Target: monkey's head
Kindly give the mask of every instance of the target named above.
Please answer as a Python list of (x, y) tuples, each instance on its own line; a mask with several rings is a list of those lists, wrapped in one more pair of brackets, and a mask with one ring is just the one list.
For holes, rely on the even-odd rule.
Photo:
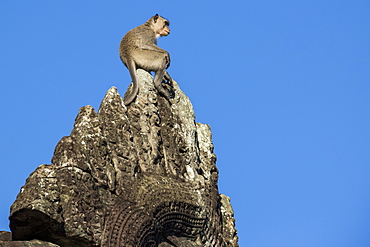
[(170, 30), (169, 25), (170, 24), (168, 20), (156, 14), (156, 15), (150, 18), (148, 22), (150, 23), (150, 25), (155, 33), (157, 37), (164, 36), (166, 36), (170, 34)]

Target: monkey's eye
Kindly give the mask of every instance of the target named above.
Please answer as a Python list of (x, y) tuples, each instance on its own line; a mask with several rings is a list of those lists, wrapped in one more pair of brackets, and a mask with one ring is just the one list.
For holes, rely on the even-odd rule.
[(168, 21), (166, 21), (164, 22), (165, 26), (169, 26), (170, 25)]

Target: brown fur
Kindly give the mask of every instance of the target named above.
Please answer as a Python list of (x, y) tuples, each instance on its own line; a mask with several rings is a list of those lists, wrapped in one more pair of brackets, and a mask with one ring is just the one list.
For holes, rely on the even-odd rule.
[(162, 85), (163, 80), (172, 85), (172, 80), (166, 70), (170, 65), (170, 56), (168, 52), (160, 48), (156, 45), (158, 37), (169, 35), (170, 31), (169, 27), (169, 21), (159, 15), (155, 15), (149, 19), (146, 23), (131, 30), (124, 36), (120, 44), (120, 57), (122, 61), (128, 69), (132, 78), (133, 86), (132, 92), (124, 100), (124, 105), (129, 105), (136, 97), (139, 90), (136, 75), (136, 69), (143, 69), (149, 72), (154, 71), (155, 73), (154, 84), (158, 91), (164, 95), (168, 99), (173, 97), (171, 90), (165, 90)]

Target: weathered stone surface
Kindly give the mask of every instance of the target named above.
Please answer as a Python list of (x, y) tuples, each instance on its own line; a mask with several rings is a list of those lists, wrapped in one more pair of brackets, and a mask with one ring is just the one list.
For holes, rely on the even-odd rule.
[(127, 107), (123, 104), (122, 98), (114, 87), (108, 91), (100, 106), (98, 113), (90, 106), (81, 107), (70, 135), (62, 138), (56, 147), (51, 165), (40, 165), (29, 177), (11, 208), (10, 225), (13, 235), (13, 240), (25, 240), (38, 239), (65, 246), (238, 246), (232, 209), (228, 197), (219, 194), (217, 185), (218, 171), (215, 165), (216, 157), (214, 153), (209, 125), (196, 123), (191, 103), (174, 82), (175, 98), (170, 102), (157, 94), (150, 74), (142, 70), (137, 70), (140, 92), (135, 101)]
[(0, 231), (0, 247), (58, 247), (58, 245), (52, 243), (39, 240), (23, 241), (12, 241), (12, 234), (9, 232), (4, 231)]
[(30, 241), (0, 241), (0, 247), (58, 247), (60, 246), (52, 243), (39, 240), (32, 240)]
[(12, 240), (12, 236), (11, 232), (4, 231), (0, 231), (0, 241), (10, 241)]

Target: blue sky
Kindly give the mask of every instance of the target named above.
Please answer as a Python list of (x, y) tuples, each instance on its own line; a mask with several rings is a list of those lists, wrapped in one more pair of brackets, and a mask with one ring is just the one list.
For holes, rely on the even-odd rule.
[(1, 94), (0, 185), (2, 189), (0, 209), (0, 230), (8, 230), (9, 208), (29, 174), (40, 164), (50, 164), (55, 145), (62, 137), (70, 134), (79, 108), (90, 104), (97, 110), (107, 90), (115, 85), (122, 96), (130, 82), (128, 71), (119, 61), (118, 46), (123, 35), (130, 29), (143, 23), (157, 12), (171, 21), (171, 34), (159, 40), (158, 45), (171, 53), (171, 66), (168, 71), (192, 101), (198, 122), (211, 124), (219, 172), (219, 191), (231, 197), (241, 246), (256, 247), (365, 247), (370, 246), (370, 13), (370, 1), (271, 1), (130, 1), (66, 1), (0, 1), (0, 78)]

